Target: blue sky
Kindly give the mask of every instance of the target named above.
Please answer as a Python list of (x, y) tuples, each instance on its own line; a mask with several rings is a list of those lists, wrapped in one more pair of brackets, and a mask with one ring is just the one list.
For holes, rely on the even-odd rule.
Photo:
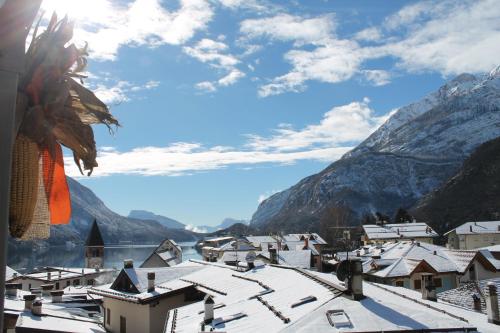
[[(74, 42), (88, 41), (91, 52), (86, 83), (107, 103), (122, 125), (112, 136), (103, 126), (94, 128), (99, 149), (98, 166), (91, 177), (78, 177), (79, 181), (90, 188), (112, 209), (126, 216), (131, 209), (146, 209), (191, 225), (217, 224), (225, 217), (249, 219), (260, 201), (274, 192), (288, 188), (304, 177), (320, 171), (365, 138), (399, 107), (421, 98), (439, 87), (446, 80), (462, 72), (483, 73), (497, 65), (500, 52), (500, 8), (497, 1), (345, 1), (187, 0), (179, 1), (141, 0), (129, 1), (107, 0), (45, 0), (44, 6), (48, 13), (55, 8), (62, 14), (67, 12), (76, 24)], [(69, 157), (66, 171), (73, 176), (79, 176)]]

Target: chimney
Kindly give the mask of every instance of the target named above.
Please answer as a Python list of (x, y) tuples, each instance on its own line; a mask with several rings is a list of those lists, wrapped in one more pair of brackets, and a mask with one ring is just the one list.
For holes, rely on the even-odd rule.
[(278, 261), (277, 250), (273, 248), (271, 248), (269, 249), (270, 259), (270, 263), (273, 264), (278, 264)]
[(209, 295), (207, 294), (204, 299), (204, 322), (205, 324), (209, 324), (213, 321), (214, 317), (214, 302), (213, 298)]
[(155, 272), (148, 272), (147, 275), (148, 283), (148, 287), (147, 291), (149, 292), (153, 292), (155, 289)]
[(356, 250), (356, 257), (360, 257), (360, 250)]
[(17, 291), (18, 289), (22, 289), (22, 284), (20, 283), (6, 283), (5, 286), (6, 292), (5, 296), (17, 297)]
[(437, 255), (437, 251), (435, 249), (433, 252), (433, 255)]
[(25, 310), (31, 310), (32, 308), (33, 303), (35, 300), (37, 296), (38, 295), (32, 294), (26, 294), (28, 295), (24, 295), (23, 298), (25, 302)]
[(351, 274), (348, 278), (348, 289), (350, 292), (353, 300), (360, 300), (364, 298), (363, 292), (362, 277), (363, 270), (362, 269), (362, 263), (360, 258), (350, 258), (349, 261), (350, 270)]
[(309, 240), (306, 236), (304, 239), (304, 247), (305, 249), (309, 249)]
[(124, 267), (125, 269), (129, 268), (133, 268), (133, 260), (131, 259), (125, 259), (124, 262)]
[(472, 295), (473, 301), (473, 309), (476, 311), (481, 312), (481, 301), (480, 297), (476, 294), (474, 294)]
[(51, 272), (49, 272), (51, 271), (47, 272), (47, 281), (50, 281), (51, 279)]
[(420, 242), (418, 240), (416, 243), (416, 246), (420, 247)]
[(42, 304), (41, 300), (35, 300), (32, 304), (32, 314), (34, 315), (41, 316), (42, 312)]
[(42, 295), (45, 296), (49, 296), (51, 291), (54, 289), (54, 285), (52, 284), (43, 284), (45, 285), (41, 285), (42, 291)]
[(493, 324), (500, 325), (500, 319), (497, 288), (493, 282), (488, 282), (486, 289), (486, 306), (487, 312), (488, 322)]
[(55, 290), (50, 292), (52, 299), (52, 303), (61, 303), (63, 302), (63, 298), (64, 290)]
[(400, 235), (400, 230), (401, 229), (397, 228), (397, 234)]
[(437, 301), (436, 290), (436, 288), (434, 284), (433, 275), (429, 273), (423, 273), (422, 276), (422, 299), (427, 300), (433, 301)]
[(471, 224), (469, 227), (470, 227), (470, 232), (473, 232), (473, 228)]

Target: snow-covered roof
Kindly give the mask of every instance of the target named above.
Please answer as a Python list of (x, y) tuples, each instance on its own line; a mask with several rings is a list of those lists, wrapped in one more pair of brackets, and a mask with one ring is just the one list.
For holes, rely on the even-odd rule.
[[(113, 272), (115, 269), (107, 269), (103, 268), (98, 271), (93, 268), (76, 268), (54, 267), (44, 267), (38, 269), (34, 272), (22, 275), (23, 279), (31, 279), (50, 282), (54, 282), (66, 279), (78, 278), (83, 276), (96, 275), (100, 275), (106, 273)], [(22, 276), (18, 274), (18, 277)], [(49, 276), (49, 272), (50, 274), (50, 279)]]
[[(184, 282), (179, 278), (205, 268), (207, 266), (193, 262), (186, 262), (170, 267), (140, 268), (124, 268), (116, 279), (124, 278), (122, 274), (126, 275), (135, 288), (140, 293), (128, 292), (119, 290), (113, 286), (117, 283), (117, 279), (114, 283), (97, 287), (91, 288), (89, 293), (135, 302), (146, 302), (151, 299), (155, 299), (161, 296), (168, 294), (169, 292), (185, 288), (193, 284)], [(147, 291), (148, 285), (147, 272), (155, 272), (155, 290), (151, 292)]]
[(500, 252), (500, 243), (499, 245), (495, 245), (481, 248), (482, 249), (489, 250), (491, 252)]
[[(287, 241), (283, 244), (283, 248), (286, 245), (289, 251), (296, 251), (305, 250), (305, 242), (303, 241)], [(319, 255), (319, 253), (314, 246), (314, 245), (315, 244), (310, 241), (309, 240), (307, 249), (311, 250), (312, 255)]]
[(245, 239), (239, 239), (226, 243), (218, 248), (220, 252), (221, 251), (229, 251), (233, 250), (233, 252), (235, 248), (241, 251), (247, 251), (254, 250), (255, 248), (253, 244)]
[(500, 233), (500, 221), (483, 221), (479, 222), (467, 222), (454, 229), (451, 230), (443, 235), (447, 235), (454, 231), (459, 235), (480, 234), (488, 234), (493, 233), (495, 234)]
[[(495, 279), (479, 280), (473, 280), (466, 283), (457, 288), (449, 290), (442, 292), (437, 295), (439, 299), (445, 302), (459, 306), (467, 309), (474, 310), (474, 304), (473, 297), (479, 297), (481, 304), (481, 311), (486, 314), (485, 296), (488, 294), (486, 290), (487, 284), (491, 282), (495, 284), (498, 290), (500, 290), (500, 278), (493, 278)], [(500, 307), (500, 298), (498, 301)]]
[(13, 278), (14, 278), (15, 274), (17, 276), (20, 274), (9, 266), (6, 266), (5, 280), (8, 281)]
[(218, 237), (206, 239), (205, 238), (204, 242), (215, 242), (228, 241), (234, 239), (234, 237), (230, 236), (226, 236), (222, 237)]
[(374, 225), (363, 225), (364, 232), (368, 238), (372, 240), (395, 239), (403, 238), (406, 239), (417, 238), (438, 237), (439, 235), (430, 227), (426, 223), (420, 222), (416, 222), (414, 223), (400, 223), (396, 224)]
[[(286, 265), (294, 267), (305, 268), (311, 268), (311, 250), (297, 250), (295, 251), (279, 251), (278, 256), (278, 264), (282, 265)], [(270, 253), (266, 251), (258, 252), (258, 255), (270, 260)]]
[(49, 316), (51, 315), (38, 316), (34, 315), (30, 312), (21, 312), (19, 315), (16, 325), (16, 332), (58, 332), (91, 333), (106, 332), (106, 331), (101, 324), (95, 321), (89, 321), (70, 319), (59, 316)]
[[(214, 321), (204, 326), (204, 331), (245, 332), (368, 332), (380, 331), (449, 330), (474, 329), (473, 325), (453, 314), (381, 288), (374, 284), (363, 282), (364, 294), (368, 297), (358, 302), (346, 297), (340, 297), (340, 290), (332, 287), (342, 285), (333, 274), (312, 272), (267, 265), (261, 268), (237, 273), (222, 266), (213, 266), (185, 277), (185, 279), (204, 284), (214, 300)], [(202, 301), (193, 304), (170, 310), (164, 332), (171, 332), (174, 327), (176, 332), (199, 332), (204, 318), (204, 305)], [(484, 318), (483, 326), (497, 329)]]
[[(364, 273), (368, 273), (381, 277), (397, 277), (409, 276), (420, 263), (424, 262), (437, 272), (441, 273), (450, 272), (464, 273), (474, 259), (479, 255), (493, 267), (498, 271), (500, 266), (500, 261), (494, 258), (488, 250), (476, 251), (478, 250), (453, 250), (433, 244), (408, 241), (384, 244), (379, 248), (375, 247), (359, 250), (368, 251), (363, 254), (362, 259), (364, 259), (363, 267)], [(371, 257), (375, 254), (375, 258)]]
[(283, 235), (282, 238), (287, 242), (299, 241), (303, 241), (304, 238), (308, 238), (310, 241), (314, 241), (318, 244), (327, 244), (327, 242), (320, 236), (316, 233), (303, 233), (299, 234), (291, 234)]
[(276, 243), (279, 241), (278, 240), (271, 236), (246, 236), (245, 238), (250, 242), (256, 247), (261, 247), (261, 244), (264, 243)]

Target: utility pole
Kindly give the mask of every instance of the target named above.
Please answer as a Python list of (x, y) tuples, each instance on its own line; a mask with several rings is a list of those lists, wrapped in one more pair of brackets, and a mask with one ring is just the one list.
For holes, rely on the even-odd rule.
[(10, 184), (12, 157), (12, 149), (15, 138), (16, 106), (18, 83), (20, 75), (24, 69), (25, 41), (32, 23), (39, 9), (42, 0), (0, 0), (0, 123), (2, 127), (0, 132), (0, 252), (0, 332), (3, 332), (4, 314), (5, 281), (9, 217)]

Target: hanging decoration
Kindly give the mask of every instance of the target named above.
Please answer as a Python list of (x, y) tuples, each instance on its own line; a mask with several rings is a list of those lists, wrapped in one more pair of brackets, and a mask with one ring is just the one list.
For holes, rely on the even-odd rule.
[(50, 236), (50, 225), (69, 223), (71, 216), (71, 206), (70, 195), (65, 173), (62, 145), (73, 151), (73, 158), (81, 173), (86, 172), (89, 176), (97, 165), (96, 159), (97, 151), (91, 124), (105, 124), (111, 132), (113, 126), (119, 126), (118, 121), (110, 114), (106, 105), (95, 96), (93, 92), (83, 86), (81, 81), (85, 76), (81, 74), (86, 66), (87, 46), (78, 49), (73, 43), (69, 43), (73, 36), (73, 25), (66, 17), (59, 21), (54, 13), (45, 31), (37, 36), (38, 23), (34, 29), (33, 38), (25, 55), (25, 70), (19, 82), (16, 115), (16, 136), (13, 152), (10, 201), (9, 228), (11, 236), (22, 239), (44, 239)]

